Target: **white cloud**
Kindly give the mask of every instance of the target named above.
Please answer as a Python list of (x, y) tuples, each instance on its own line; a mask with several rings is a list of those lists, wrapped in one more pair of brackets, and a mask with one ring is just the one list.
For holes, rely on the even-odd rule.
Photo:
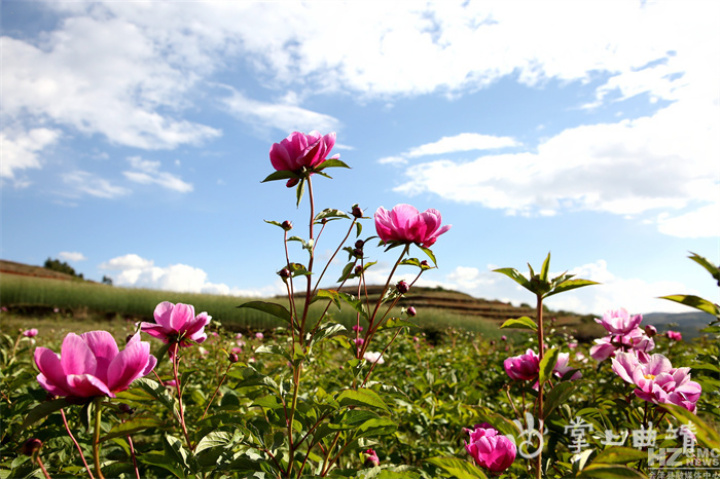
[(108, 275), (113, 279), (113, 283), (118, 286), (137, 287), (170, 291), (228, 295), (245, 297), (270, 296), (282, 293), (284, 289), (279, 279), (275, 284), (252, 290), (246, 290), (238, 288), (232, 288), (222, 283), (213, 283), (208, 281), (207, 273), (202, 269), (183, 264), (176, 264), (163, 267), (156, 266), (153, 260), (143, 258), (136, 254), (128, 254), (123, 256), (119, 256), (101, 264), (99, 269), (114, 272)]
[(0, 133), (0, 148), (2, 151), (2, 160), (0, 163), (0, 178), (12, 180), (16, 179), (14, 174), (19, 170), (24, 170), (30, 168), (41, 168), (41, 162), (38, 156), (42, 151), (56, 142), (60, 136), (60, 132), (56, 130), (45, 128), (35, 128), (28, 131), (23, 131), (16, 128), (12, 128)]
[(511, 137), (502, 137), (472, 133), (462, 133), (455, 136), (442, 138), (436, 142), (424, 144), (420, 146), (412, 148), (405, 155), (411, 158), (424, 156), (476, 150), (484, 150), (497, 149), (517, 146), (521, 145)]
[(59, 252), (58, 257), (62, 260), (68, 261), (75, 262), (83, 261), (87, 259), (82, 253), (78, 252)]
[(161, 165), (159, 161), (154, 161), (144, 160), (140, 157), (136, 156), (127, 158), (131, 166), (132, 170), (123, 172), (124, 176), (131, 181), (142, 184), (156, 184), (162, 187), (182, 193), (193, 192), (193, 185), (182, 180), (178, 177), (168, 172), (159, 171)]
[(672, 217), (666, 213), (661, 214), (657, 220), (659, 231), (668, 235), (685, 238), (711, 237), (720, 238), (720, 202), (716, 202), (687, 213)]
[(131, 193), (129, 189), (120, 186), (114, 185), (109, 181), (89, 172), (80, 170), (76, 170), (61, 175), (64, 182), (73, 189), (72, 195), (77, 196), (83, 194), (98, 197), (111, 199)]
[[(457, 202), (478, 203), (485, 207), (504, 210), (509, 214), (537, 214), (550, 215), (569, 210), (588, 210), (630, 216), (656, 211), (662, 214), (658, 222), (661, 232), (686, 237), (713, 236), (718, 229), (704, 221), (720, 205), (720, 172), (717, 165), (720, 154), (720, 98), (713, 104), (700, 103), (691, 97), (692, 91), (682, 92), (682, 99), (658, 111), (652, 116), (610, 124), (587, 125), (568, 129), (544, 141), (532, 152), (481, 156), (472, 161), (453, 161), (445, 159), (413, 165), (406, 170), (408, 181), (396, 187), (396, 191), (412, 195), (424, 192), (431, 192)], [(684, 208), (689, 211), (674, 220), (669, 219), (670, 213)]]
[(232, 94), (224, 99), (224, 103), (231, 113), (243, 121), (256, 127), (267, 128), (273, 128), (284, 132), (301, 131), (308, 132), (314, 130), (325, 132), (336, 131), (340, 125), (340, 121), (331, 116), (305, 109), (291, 103), (270, 103), (249, 99), (241, 93), (231, 88)]
[(387, 156), (389, 157), (384, 157), (379, 159), (378, 162), (379, 164), (400, 165), (404, 165), (408, 163), (408, 159), (402, 156)]

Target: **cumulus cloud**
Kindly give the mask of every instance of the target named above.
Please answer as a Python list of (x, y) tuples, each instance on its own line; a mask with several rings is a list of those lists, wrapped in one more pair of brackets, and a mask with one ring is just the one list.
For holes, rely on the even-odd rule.
[(164, 188), (182, 193), (193, 192), (193, 185), (168, 172), (160, 171), (160, 161), (154, 161), (144, 160), (138, 156), (127, 158), (130, 164), (132, 169), (123, 173), (126, 178), (131, 181), (142, 184), (156, 184)]
[(224, 103), (231, 113), (243, 121), (256, 127), (266, 128), (273, 128), (284, 132), (317, 130), (322, 132), (335, 131), (340, 125), (340, 121), (331, 116), (305, 109), (293, 103), (273, 103), (254, 100), (231, 88), (231, 95), (224, 99)]
[(111, 182), (92, 173), (80, 170), (76, 170), (61, 175), (64, 183), (72, 188), (71, 195), (75, 196), (86, 195), (102, 198), (111, 199), (129, 194), (130, 190), (126, 188), (112, 184)]
[(59, 252), (58, 257), (62, 260), (74, 262), (83, 261), (87, 259), (82, 253), (78, 252)]
[(183, 264), (175, 264), (164, 267), (156, 266), (153, 260), (143, 258), (136, 254), (128, 254), (123, 256), (115, 257), (99, 265), (100, 269), (111, 272), (109, 276), (113, 279), (113, 283), (118, 286), (137, 287), (170, 291), (214, 294), (247, 297), (276, 295), (283, 291), (282, 283), (251, 290), (230, 287), (222, 283), (213, 283), (209, 281), (207, 273), (202, 269)]
[(58, 130), (44, 128), (35, 128), (25, 131), (15, 128), (10, 128), (0, 133), (0, 146), (2, 150), (2, 162), (0, 162), (0, 178), (12, 180), (16, 179), (15, 172), (31, 168), (41, 168), (41, 162), (38, 156), (42, 151), (56, 142), (61, 134)]
[(458, 135), (450, 137), (444, 137), (437, 141), (412, 148), (405, 155), (411, 158), (424, 156), (476, 150), (490, 150), (518, 146), (519, 144), (516, 140), (510, 137), (502, 137), (473, 133), (462, 133)]

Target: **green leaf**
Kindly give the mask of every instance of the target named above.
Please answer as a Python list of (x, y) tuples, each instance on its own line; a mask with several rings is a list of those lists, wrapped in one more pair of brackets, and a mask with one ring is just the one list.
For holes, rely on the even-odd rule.
[(577, 382), (561, 382), (556, 384), (546, 395), (543, 410), (543, 419), (548, 418), (552, 411), (560, 405), (565, 403), (565, 402), (573, 393), (577, 386)]
[(665, 299), (683, 304), (705, 312), (720, 318), (720, 307), (703, 298), (693, 295), (672, 295), (660, 297), (660, 299)]
[(276, 171), (266, 177), (261, 183), (272, 181), (284, 180), (292, 178), (300, 178), (300, 175), (288, 170), (283, 170), (279, 171)]
[(366, 319), (368, 318), (367, 312), (366, 312), (361, 300), (350, 294), (342, 292), (338, 292), (339, 298), (341, 299), (351, 306), (357, 312)]
[(474, 465), (466, 461), (451, 457), (433, 457), (425, 461), (442, 469), (457, 479), (488, 479), (484, 472)]
[(212, 448), (217, 447), (226, 447), (230, 444), (233, 437), (231, 433), (224, 431), (213, 431), (204, 437), (200, 440), (195, 448), (194, 453), (197, 454), (203, 450)]
[(169, 455), (175, 458), (175, 462), (184, 466), (188, 468), (188, 453), (184, 447), (182, 441), (178, 438), (169, 435), (165, 435), (164, 438), (166, 447), (166, 451), (170, 454)]
[(339, 334), (347, 330), (347, 328), (341, 324), (337, 323), (327, 323), (320, 327), (311, 338), (310, 344), (313, 345), (322, 340)]
[(557, 294), (571, 290), (587, 286), (600, 284), (594, 281), (582, 279), (570, 279), (559, 284), (551, 291), (543, 296), (548, 297)]
[[(331, 300), (339, 310), (341, 309), (340, 294), (337, 290), (333, 290), (319, 289), (316, 295), (316, 298), (327, 298)], [(354, 264), (349, 262), (348, 266), (352, 266)]]
[(559, 348), (553, 348), (545, 352), (543, 358), (540, 362), (539, 369), (539, 376), (538, 380), (541, 387), (547, 380), (551, 378), (560, 352)]
[(720, 283), (720, 268), (712, 263), (702, 256), (691, 252), (691, 256), (689, 258), (704, 267), (712, 276), (716, 280)]
[(23, 422), (18, 433), (22, 432), (25, 429), (36, 422), (65, 407), (72, 405), (67, 398), (59, 398), (54, 400), (41, 403), (30, 411)]
[(174, 411), (174, 400), (165, 386), (155, 381), (148, 378), (139, 378), (133, 382), (133, 386), (138, 386), (166, 407), (170, 411)]
[(397, 429), (397, 423), (389, 418), (372, 418), (361, 424), (356, 430), (356, 437), (369, 437), (367, 436), (375, 437), (393, 434)]
[(137, 457), (139, 461), (145, 464), (162, 468), (170, 472), (178, 478), (185, 478), (186, 476), (184, 471), (178, 464), (171, 460), (168, 460), (168, 455), (164, 452), (151, 451), (140, 454)]
[(514, 268), (499, 268), (492, 271), (503, 274), (509, 277), (522, 286), (526, 289), (532, 292), (529, 280), (524, 276), (520, 272)]
[(348, 214), (341, 210), (328, 208), (322, 211), (316, 215), (314, 221), (317, 222), (323, 219), (332, 219), (347, 218), (351, 218)]
[(238, 308), (248, 308), (257, 310), (271, 315), (289, 324), (292, 324), (291, 314), (285, 307), (277, 303), (261, 301), (249, 301), (238, 306)]
[(374, 391), (367, 389), (354, 390), (348, 389), (341, 392), (336, 399), (340, 406), (366, 406), (378, 408), (389, 411), (388, 407), (379, 395)]
[(128, 436), (147, 429), (160, 426), (162, 423), (155, 418), (149, 417), (136, 417), (122, 423), (116, 425), (110, 430), (108, 434), (101, 438), (100, 441), (103, 442), (115, 438)]
[(500, 327), (502, 329), (506, 328), (525, 329), (536, 331), (538, 329), (537, 325), (533, 319), (525, 316), (518, 318), (506, 320)]
[(708, 424), (693, 413), (682, 407), (670, 404), (663, 404), (661, 408), (665, 409), (684, 425), (691, 424), (695, 425), (694, 433), (699, 442), (712, 449), (720, 449), (720, 434)]
[(433, 252), (428, 248), (418, 245), (417, 245), (430, 259), (437, 268), (437, 265), (436, 258)]
[(593, 463), (581, 471), (579, 475), (575, 477), (586, 479), (620, 479), (624, 478), (639, 479), (647, 479), (647, 475), (625, 466), (619, 465), (595, 464)]
[(380, 331), (388, 329), (395, 329), (404, 327), (413, 328), (417, 328), (417, 325), (409, 321), (399, 318), (390, 318), (380, 327), (376, 330)]
[(319, 172), (326, 168), (341, 167), (351, 169), (348, 165), (342, 161), (338, 159), (327, 159), (317, 167), (313, 169), (315, 172)]
[(593, 459), (592, 464), (625, 464), (636, 461), (648, 459), (648, 453), (639, 449), (621, 446), (612, 446), (602, 451)]
[(297, 185), (296, 192), (296, 196), (297, 200), (296, 205), (298, 208), (304, 192), (305, 182), (305, 177), (301, 178), (299, 184)]
[(550, 251), (543, 263), (541, 270), (540, 276), (540, 280), (543, 282), (547, 282), (548, 280), (549, 268), (551, 256)]

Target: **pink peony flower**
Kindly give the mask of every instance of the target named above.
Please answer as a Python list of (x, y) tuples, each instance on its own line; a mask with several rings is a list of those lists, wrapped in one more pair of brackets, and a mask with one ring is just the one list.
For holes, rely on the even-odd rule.
[(626, 333), (618, 334), (608, 334), (607, 336), (595, 340), (595, 345), (591, 347), (590, 353), (593, 358), (598, 361), (602, 361), (615, 355), (616, 351), (628, 351), (633, 350), (646, 357), (648, 352), (655, 348), (654, 340), (647, 335), (645, 330), (639, 327), (635, 328)]
[[(141, 330), (152, 336), (161, 340), (165, 343), (178, 344), (183, 347), (188, 347), (196, 343), (203, 343), (207, 338), (204, 328), (210, 321), (211, 317), (204, 311), (195, 317), (195, 311), (193, 306), (181, 303), (174, 304), (166, 301), (157, 305), (154, 312), (155, 323), (141, 322)], [(177, 348), (170, 347), (169, 351), (171, 360), (174, 356)]]
[(667, 331), (666, 334), (668, 338), (674, 341), (682, 341), (682, 335), (680, 332), (672, 331)]
[(37, 336), (38, 332), (38, 330), (34, 328), (26, 330), (22, 333), (23, 336), (28, 337), (33, 337)]
[(452, 225), (441, 226), (441, 215), (437, 210), (429, 209), (421, 214), (417, 209), (410, 205), (400, 203), (389, 212), (382, 207), (378, 208), (374, 216), (377, 233), (383, 242), (415, 243), (424, 247), (429, 247), (433, 245), (439, 236), (449, 230)]
[(362, 332), (364, 328), (362, 327), (364, 326), (355, 325), (353, 327), (352, 325), (352, 330), (356, 332)]
[(415, 317), (417, 314), (415, 307), (411, 306), (407, 308), (407, 314), (411, 317)]
[(602, 319), (595, 319), (596, 322), (602, 325), (609, 332), (615, 334), (625, 334), (636, 328), (642, 320), (642, 315), (636, 315), (631, 317), (628, 312), (623, 307), (618, 310), (611, 310), (605, 313)]
[(690, 380), (690, 368), (673, 368), (669, 360), (661, 354), (655, 354), (644, 360), (633, 352), (619, 352), (612, 360), (612, 370), (625, 381), (638, 387), (634, 391), (636, 396), (646, 401), (658, 404), (668, 403), (678, 405), (690, 411), (695, 412), (697, 402), (702, 391), (700, 384)]
[[(300, 175), (308, 174), (302, 170), (312, 170), (326, 161), (327, 157), (335, 143), (336, 134), (332, 133), (322, 136), (318, 131), (313, 131), (308, 134), (294, 132), (279, 143), (274, 143), (270, 149), (269, 155), (273, 167), (279, 171), (290, 171)], [(297, 179), (293, 178), (288, 181), (287, 186), (291, 187), (298, 183)], [(337, 159), (340, 155), (336, 155), (329, 159)]]
[(115, 397), (115, 393), (126, 390), (134, 380), (150, 373), (157, 363), (156, 358), (150, 354), (150, 343), (141, 341), (138, 333), (134, 335), (123, 351), (119, 351), (116, 341), (111, 334), (105, 331), (93, 331), (78, 335), (70, 332), (63, 341), (60, 357), (50, 349), (40, 347), (35, 350), (34, 359), (40, 373), (37, 378), (41, 386), (53, 395), (80, 398), (103, 396)]
[(575, 372), (568, 380), (576, 380), (582, 378), (582, 373), (574, 368), (569, 366), (569, 353), (559, 353), (558, 358), (556, 364), (554, 368), (554, 372), (557, 377), (562, 378), (570, 371), (575, 370)]
[(527, 349), (526, 353), (522, 355), (505, 359), (504, 363), (504, 367), (509, 377), (515, 380), (532, 380), (537, 378), (539, 374), (539, 356), (531, 349)]
[(255, 334), (255, 338), (259, 340), (265, 339), (264, 338), (264, 334), (262, 332), (258, 332)]
[(516, 456), (516, 446), (508, 437), (499, 434), (497, 430), (493, 428), (487, 423), (475, 426), (474, 430), (467, 430), (470, 434), (470, 442), (465, 444), (466, 451), (471, 455), (478, 465), (493, 472), (501, 472), (509, 468), (512, 464)]
[(361, 346), (363, 345), (365, 341), (364, 338), (359, 337), (355, 339), (354, 342), (356, 346)]

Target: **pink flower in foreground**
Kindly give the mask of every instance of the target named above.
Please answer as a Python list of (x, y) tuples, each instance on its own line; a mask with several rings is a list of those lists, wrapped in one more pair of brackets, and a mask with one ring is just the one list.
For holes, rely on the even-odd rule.
[[(318, 131), (313, 131), (308, 134), (294, 132), (279, 143), (274, 143), (270, 149), (269, 155), (273, 167), (279, 171), (290, 171), (300, 175), (305, 175), (304, 170), (312, 170), (326, 161), (327, 157), (335, 143), (336, 134), (332, 133), (322, 136)], [(288, 181), (287, 186), (292, 187), (298, 182), (295, 177)], [(340, 155), (336, 155), (329, 159), (337, 159)]]
[(672, 331), (667, 331), (666, 334), (668, 338), (674, 341), (682, 341), (682, 335), (680, 332)]
[(50, 349), (40, 347), (35, 350), (34, 360), (41, 373), (36, 377), (41, 386), (53, 395), (80, 398), (103, 396), (115, 397), (115, 393), (126, 390), (134, 380), (150, 373), (157, 363), (156, 358), (150, 354), (150, 343), (141, 341), (138, 333), (134, 335), (123, 351), (119, 351), (116, 341), (111, 334), (105, 331), (93, 331), (78, 335), (70, 332), (63, 341), (60, 357)]
[(452, 225), (441, 226), (441, 214), (436, 209), (429, 209), (421, 214), (417, 209), (410, 205), (400, 203), (389, 212), (382, 207), (378, 208), (374, 216), (377, 234), (383, 242), (415, 243), (424, 247), (429, 247), (433, 245), (439, 236), (449, 230)]
[(510, 378), (516, 380), (532, 380), (537, 378), (539, 374), (539, 356), (531, 349), (527, 349), (526, 353), (522, 355), (505, 359), (504, 364), (505, 370)]
[(625, 308), (620, 308), (622, 309), (609, 311), (604, 314), (602, 319), (595, 319), (596, 322), (600, 324), (609, 332), (615, 334), (626, 334), (633, 330), (639, 325), (642, 320), (642, 315), (636, 315), (631, 317)]
[[(155, 323), (141, 322), (141, 330), (152, 336), (161, 340), (165, 343), (178, 344), (183, 347), (188, 347), (195, 343), (202, 343), (208, 338), (204, 330), (211, 318), (205, 311), (195, 316), (194, 306), (181, 303), (174, 304), (166, 301), (157, 305), (154, 312)], [(169, 350), (171, 359), (175, 355), (176, 348), (171, 347)]]
[(661, 354), (654, 354), (645, 361), (632, 352), (619, 352), (612, 360), (612, 370), (625, 381), (638, 387), (634, 391), (635, 395), (643, 400), (657, 404), (669, 403), (681, 406), (690, 411), (695, 412), (697, 402), (702, 391), (700, 384), (690, 380), (690, 368), (686, 367), (680, 368), (673, 368), (669, 360)]
[(516, 456), (516, 446), (508, 437), (499, 434), (497, 430), (493, 428), (487, 423), (475, 426), (474, 430), (467, 430), (470, 434), (470, 442), (465, 443), (466, 450), (474, 459), (478, 465), (493, 472), (501, 472), (509, 468), (512, 464)]
[(34, 328), (26, 330), (22, 333), (23, 336), (28, 337), (34, 337), (38, 334), (38, 330)]

